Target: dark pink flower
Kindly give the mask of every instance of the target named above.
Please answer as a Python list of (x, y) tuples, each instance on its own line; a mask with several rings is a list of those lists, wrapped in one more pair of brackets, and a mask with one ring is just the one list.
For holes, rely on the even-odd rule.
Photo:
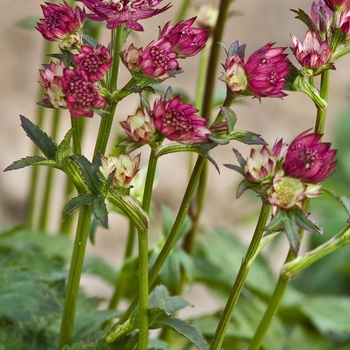
[(336, 164), (337, 163), (333, 160), (336, 154), (336, 150), (330, 150), (331, 145), (330, 143), (320, 142), (322, 135), (314, 133), (308, 134), (307, 130), (294, 139), (288, 148), (285, 160), (283, 164), (283, 169), (286, 175), (291, 177), (300, 179), (307, 183), (315, 184), (323, 181), (331, 175), (333, 169)]
[(208, 140), (207, 135), (211, 133), (211, 130), (206, 125), (206, 120), (196, 114), (199, 111), (191, 105), (182, 103), (178, 96), (167, 101), (163, 98), (155, 102), (152, 114), (155, 126), (164, 136), (170, 140), (182, 143), (193, 144), (204, 142)]
[(81, 32), (85, 19), (86, 15), (84, 11), (78, 7), (72, 8), (65, 2), (62, 4), (46, 3), (46, 5), (41, 5), (44, 16), (37, 25), (36, 29), (42, 34), (45, 39), (59, 42), (60, 47), (64, 49), (68, 49), (82, 42), (81, 37), (82, 33)]
[(67, 108), (67, 104), (65, 100), (65, 95), (62, 89), (63, 89), (62, 82), (64, 67), (63, 63), (60, 61), (56, 62), (52, 62), (48, 65), (44, 65), (45, 69), (38, 71), (42, 79), (40, 83), (46, 90), (45, 95), (46, 99), (45, 101), (49, 103), (52, 107), (57, 108)]
[(73, 118), (77, 119), (79, 117), (93, 117), (93, 109), (102, 109), (106, 107), (106, 102), (99, 93), (99, 88), (94, 83), (90, 81), (86, 73), (77, 69), (64, 69), (63, 78), (63, 92), (65, 93), (67, 105)]
[(339, 28), (344, 32), (347, 37), (349, 37), (350, 33), (350, 7), (349, 7), (345, 9), (338, 15), (336, 26)]
[(302, 43), (296, 36), (291, 35), (293, 46), (294, 46), (293, 51), (296, 58), (301, 65), (308, 68), (312, 69), (316, 69), (321, 67), (325, 65), (331, 56), (331, 51), (326, 40), (322, 41), (317, 33), (313, 31), (308, 30)]
[(107, 48), (103, 46), (94, 48), (90, 46), (82, 46), (81, 49), (82, 53), (74, 55), (74, 61), (77, 65), (79, 70), (84, 71), (92, 82), (96, 82), (102, 79), (105, 74), (112, 64), (112, 58)]
[(86, 7), (94, 13), (86, 15), (88, 18), (95, 21), (107, 21), (107, 28), (112, 29), (117, 27), (122, 23), (124, 23), (126, 27), (136, 31), (142, 31), (143, 27), (136, 21), (154, 16), (167, 10), (170, 6), (169, 4), (162, 8), (158, 9), (153, 9), (163, 0), (81, 0)]
[(142, 72), (147, 75), (158, 79), (163, 80), (172, 76), (172, 71), (179, 71), (180, 69), (177, 59), (176, 60), (177, 54), (171, 49), (173, 48), (172, 43), (164, 39), (159, 39), (158, 41), (152, 42), (144, 49), (141, 60), (139, 66)]
[(270, 43), (253, 53), (248, 59), (244, 67), (248, 80), (248, 86), (252, 94), (257, 98), (266, 97), (274, 97), (281, 98), (287, 95), (282, 91), (284, 88), (286, 83), (285, 79), (289, 72), (289, 62), (286, 58), (287, 54), (283, 53), (286, 48), (278, 47), (274, 48), (272, 43)]
[(208, 32), (202, 29), (194, 27), (192, 25), (196, 19), (194, 16), (193, 18), (183, 21), (171, 27), (169, 22), (165, 25), (160, 34), (160, 38), (170, 41), (173, 47), (172, 50), (176, 52), (179, 58), (191, 57), (195, 55), (204, 48), (205, 45), (208, 38)]
[(350, 0), (324, 0), (327, 5), (330, 9), (334, 11), (338, 9), (343, 8), (350, 7)]

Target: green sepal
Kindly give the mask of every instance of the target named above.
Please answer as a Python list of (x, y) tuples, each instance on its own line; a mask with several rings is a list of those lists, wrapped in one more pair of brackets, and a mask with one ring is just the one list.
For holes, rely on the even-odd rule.
[(288, 239), (292, 250), (295, 256), (297, 256), (300, 248), (300, 234), (294, 215), (292, 215), (290, 210), (280, 210), (280, 211), (282, 215), (282, 223)]
[(249, 181), (245, 179), (241, 181), (237, 188), (236, 193), (236, 198), (238, 199), (246, 190), (250, 189), (249, 182)]
[(293, 85), (295, 80), (300, 74), (300, 70), (296, 67), (290, 62), (289, 65), (289, 73), (287, 77), (285, 78), (286, 82), (286, 84), (283, 90), (288, 91), (294, 91)]
[[(82, 155), (78, 154), (73, 154), (70, 158), (76, 163), (81, 171), (82, 175), (89, 190), (94, 194), (98, 195), (101, 191), (102, 183), (98, 175), (98, 166), (99, 162), (94, 159), (93, 163), (90, 163), (90, 161)], [(98, 155), (94, 156), (97, 157), (101, 157)]]
[(48, 57), (52, 57), (62, 61), (65, 67), (67, 68), (73, 65), (74, 65), (74, 54), (67, 50), (62, 50), (61, 48), (62, 53), (57, 53), (47, 54)]
[(296, 223), (299, 227), (311, 233), (319, 234), (323, 234), (322, 228), (319, 227), (308, 219), (305, 214), (298, 206), (295, 206), (290, 209), (289, 210), (289, 214), (293, 216)]
[(135, 226), (139, 230), (146, 230), (149, 225), (149, 219), (147, 213), (143, 210), (139, 201), (134, 197), (130, 195), (124, 194), (122, 191), (115, 190), (107, 192), (107, 199), (112, 203), (118, 207), (124, 215), (131, 219)]
[(95, 198), (95, 195), (94, 195), (90, 193), (85, 193), (73, 198), (66, 203), (63, 210), (63, 217), (64, 219), (69, 215), (73, 213), (74, 211), (82, 206), (91, 204)]
[(55, 156), (57, 149), (57, 144), (43, 131), (36, 125), (35, 125), (28, 119), (21, 114), (20, 117), (22, 123), (21, 125), (27, 134), (27, 135), (46, 157), (51, 160), (55, 160)]
[(228, 135), (229, 139), (230, 140), (234, 140), (250, 145), (254, 144), (255, 145), (267, 145), (267, 143), (261, 138), (259, 134), (256, 134), (251, 132), (239, 130), (235, 130)]
[(337, 48), (344, 43), (344, 42), (346, 38), (346, 34), (339, 28), (334, 28), (333, 30), (332, 37), (330, 45), (330, 48), (331, 52), (336, 52)]
[(235, 113), (230, 108), (223, 106), (221, 108), (221, 112), (227, 123), (228, 134), (230, 134), (232, 132), (237, 121), (237, 117)]
[(100, 45), (99, 42), (90, 36), (86, 34), (83, 34), (83, 39), (84, 43), (85, 43), (94, 48), (98, 47)]
[(229, 143), (230, 141), (229, 136), (226, 134), (219, 135), (213, 134), (208, 134), (208, 138), (213, 142), (219, 145), (225, 145)]
[(295, 18), (299, 19), (307, 25), (310, 30), (316, 33), (318, 32), (316, 27), (315, 26), (314, 22), (312, 20), (304, 11), (300, 9), (296, 10), (292, 9), (291, 11), (297, 14), (297, 15)]
[(45, 157), (39, 156), (32, 156), (24, 158), (23, 158), (14, 162), (3, 171), (8, 171), (20, 169), (31, 165), (43, 165), (58, 168), (57, 164), (55, 161), (46, 159)]
[(92, 203), (93, 214), (95, 218), (104, 228), (108, 228), (108, 213), (107, 208), (105, 202), (105, 198), (100, 196), (96, 197), (95, 197)]
[(233, 150), (233, 151), (242, 169), (246, 166), (246, 161), (243, 157), (238, 150), (234, 149)]
[(283, 230), (283, 215), (281, 210), (278, 210), (276, 214), (273, 217), (270, 223), (265, 227), (264, 231), (268, 231), (272, 232), (281, 231)]

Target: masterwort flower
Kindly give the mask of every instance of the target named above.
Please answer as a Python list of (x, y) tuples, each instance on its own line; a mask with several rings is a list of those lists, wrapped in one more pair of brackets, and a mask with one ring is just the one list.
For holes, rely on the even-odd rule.
[(99, 46), (95, 48), (88, 46), (82, 46), (81, 49), (82, 53), (74, 55), (74, 61), (77, 65), (79, 70), (84, 71), (90, 80), (90, 81), (95, 82), (101, 80), (111, 66), (112, 64), (112, 58), (107, 48), (103, 46)]
[(156, 127), (167, 139), (181, 143), (194, 144), (204, 142), (208, 140), (207, 135), (211, 133), (211, 130), (206, 125), (206, 120), (196, 114), (199, 111), (191, 105), (182, 103), (179, 97), (176, 97), (166, 101), (165, 98), (155, 101), (152, 116)]
[(41, 5), (44, 16), (37, 25), (36, 28), (43, 36), (47, 40), (58, 42), (60, 47), (67, 50), (81, 45), (82, 41), (82, 29), (86, 16), (85, 12), (77, 6), (74, 9), (65, 2), (62, 4), (46, 3), (46, 5)]
[(324, 0), (327, 5), (330, 9), (334, 11), (339, 9), (343, 9), (349, 7), (350, 7), (350, 0)]
[(293, 52), (295, 56), (298, 61), (302, 66), (313, 70), (321, 67), (325, 65), (331, 56), (331, 51), (327, 42), (327, 40), (321, 40), (318, 33), (308, 30), (302, 43), (296, 36), (291, 35), (293, 47)]
[(324, 38), (326, 38), (330, 30), (332, 23), (333, 19), (333, 15), (334, 15), (332, 11), (323, 1), (319, 1), (318, 3), (314, 2), (312, 3), (311, 10), (311, 18), (317, 29), (319, 33), (323, 35)]
[(89, 80), (89, 78), (85, 72), (77, 69), (69, 69), (64, 69), (62, 84), (62, 89), (65, 95), (66, 102), (72, 117), (76, 119), (79, 117), (93, 117), (93, 109), (102, 109), (106, 107), (106, 101), (100, 96), (98, 86)]
[(143, 27), (138, 22), (138, 20), (145, 19), (161, 13), (169, 9), (170, 5), (169, 4), (162, 8), (158, 9), (153, 9), (163, 0), (81, 0), (86, 7), (94, 13), (86, 15), (88, 18), (95, 21), (107, 21), (107, 28), (112, 29), (117, 27), (122, 23), (124, 23), (126, 27), (136, 31), (142, 31)]
[(286, 175), (295, 178), (302, 180), (304, 182), (314, 184), (322, 182), (332, 174), (332, 171), (336, 164), (337, 163), (333, 160), (336, 154), (336, 150), (330, 150), (331, 144), (324, 142), (320, 142), (322, 135), (305, 131), (296, 137), (289, 146), (283, 166), (283, 169)]
[(129, 155), (125, 154), (121, 154), (117, 156), (111, 155), (108, 157), (101, 155), (101, 165), (99, 169), (103, 177), (108, 180), (111, 175), (113, 176), (111, 184), (117, 187), (127, 187), (135, 176), (139, 169), (140, 161), (140, 154), (133, 158)]
[(148, 142), (156, 131), (153, 121), (148, 114), (147, 114), (140, 108), (138, 108), (135, 114), (128, 116), (126, 121), (119, 122), (126, 133), (129, 137), (129, 139), (135, 142)]

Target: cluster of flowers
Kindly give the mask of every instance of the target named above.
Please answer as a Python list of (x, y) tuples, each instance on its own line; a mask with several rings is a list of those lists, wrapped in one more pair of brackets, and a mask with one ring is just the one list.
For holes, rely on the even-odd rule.
[(243, 191), (249, 188), (253, 190), (260, 195), (262, 199), (281, 209), (287, 210), (297, 205), (301, 205), (305, 198), (310, 198), (318, 196), (323, 181), (330, 176), (336, 163), (334, 159), (337, 150), (330, 150), (331, 144), (324, 142), (320, 142), (322, 135), (305, 131), (296, 137), (289, 146), (280, 141), (276, 142), (271, 151), (265, 146), (259, 151), (252, 149), (250, 156), (247, 160), (243, 160), (242, 156), (235, 150), (241, 165), (241, 169), (230, 165), (226, 165), (235, 170), (239, 170), (245, 177), (241, 185), (238, 190), (237, 194), (241, 195)]
[(307, 16), (302, 10), (295, 11), (300, 19), (307, 24), (309, 28), (303, 41), (292, 35), (293, 51), (296, 58), (303, 67), (302, 73), (307, 76), (320, 74), (325, 69), (329, 69), (334, 68), (333, 63), (342, 49), (342, 46), (347, 46), (350, 35), (350, 0), (323, 0), (325, 1), (313, 2), (311, 9), (311, 17)]
[(55, 108), (68, 108), (73, 118), (93, 116), (93, 109), (104, 109), (106, 106), (106, 100), (101, 96), (99, 84), (98, 84), (112, 64), (112, 58), (107, 48), (103, 46), (97, 46), (95, 47), (84, 45), (81, 32), (85, 19), (85, 12), (78, 7), (74, 9), (65, 3), (60, 5), (48, 3), (47, 5), (42, 5), (44, 17), (38, 25), (37, 28), (46, 39), (58, 42), (61, 49), (69, 51), (72, 56), (71, 62), (66, 62), (67, 55), (62, 55), (62, 59), (58, 61), (52, 61), (49, 65), (44, 65), (45, 69), (39, 70), (42, 80), (41, 85), (46, 89), (45, 99), (42, 103), (47, 106)]

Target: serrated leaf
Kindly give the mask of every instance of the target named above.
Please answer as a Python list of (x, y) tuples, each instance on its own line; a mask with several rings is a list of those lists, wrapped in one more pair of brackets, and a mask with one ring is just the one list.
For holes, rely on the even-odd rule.
[(169, 316), (163, 309), (157, 308), (149, 308), (149, 329), (158, 329), (163, 327), (165, 322), (169, 317)]
[(322, 234), (322, 230), (318, 227), (306, 217), (304, 213), (299, 207), (295, 206), (296, 207), (291, 208), (288, 214), (293, 215), (293, 216), (297, 225), (301, 228), (302, 228), (311, 233), (315, 233)]
[(56, 158), (57, 163), (61, 165), (62, 164), (62, 160), (66, 159), (73, 155), (73, 152), (71, 148), (71, 142), (73, 134), (73, 128), (66, 133), (66, 134), (64, 138), (58, 146), (57, 148), (56, 155), (55, 160)]
[(57, 150), (57, 146), (55, 142), (43, 131), (39, 127), (35, 125), (28, 119), (20, 114), (21, 123), (22, 127), (25, 131), (27, 135), (33, 142), (42, 152), (47, 158), (51, 160), (55, 160), (55, 155)]
[(288, 239), (291, 247), (295, 256), (297, 256), (299, 251), (300, 245), (300, 233), (294, 217), (289, 212), (284, 210), (280, 210), (280, 211), (282, 215), (282, 223)]
[(267, 144), (264, 139), (261, 138), (259, 134), (256, 134), (248, 131), (234, 130), (230, 135), (229, 133), (229, 138), (230, 140), (234, 140), (250, 145), (267, 145)]
[(64, 219), (74, 211), (82, 206), (91, 204), (95, 198), (96, 196), (90, 193), (86, 193), (88, 194), (82, 194), (78, 196), (73, 198), (64, 206), (63, 213)]
[(208, 350), (209, 348), (207, 343), (198, 329), (198, 328), (191, 324), (187, 321), (176, 318), (169, 318), (165, 321), (164, 325), (172, 329), (176, 332), (184, 336), (194, 344), (198, 349), (203, 350)]
[(290, 10), (298, 15), (295, 18), (299, 19), (307, 25), (309, 29), (315, 33), (317, 33), (318, 32), (316, 27), (315, 26), (315, 25), (311, 18), (302, 10), (301, 9), (295, 10)]
[(282, 229), (283, 221), (283, 215), (281, 211), (279, 209), (269, 224), (265, 227), (264, 231), (277, 231)]
[(95, 197), (93, 201), (93, 214), (95, 218), (104, 228), (108, 228), (108, 213), (107, 208), (105, 203), (105, 199), (106, 198), (98, 196), (100, 197)]
[(101, 189), (102, 184), (97, 171), (89, 160), (82, 155), (78, 154), (72, 154), (71, 159), (77, 164), (81, 171), (86, 184), (90, 191), (94, 194), (99, 194)]
[(29, 157), (23, 158), (14, 162), (3, 171), (8, 171), (20, 169), (31, 165), (41, 165), (53, 167), (58, 168), (58, 166), (56, 162), (51, 160), (49, 160), (41, 156), (31, 156)]
[(235, 124), (236, 124), (237, 120), (236, 114), (234, 113), (232, 109), (228, 108), (229, 107), (222, 106), (221, 109), (222, 114), (224, 117), (227, 123), (228, 134), (229, 133), (230, 134), (234, 128)]

